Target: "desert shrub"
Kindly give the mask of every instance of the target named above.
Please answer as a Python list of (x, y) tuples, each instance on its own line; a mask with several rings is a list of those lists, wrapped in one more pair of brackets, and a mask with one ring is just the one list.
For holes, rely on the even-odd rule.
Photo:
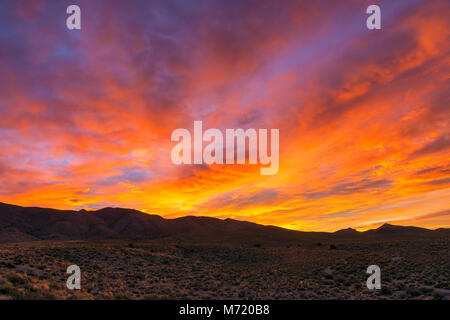
[(139, 280), (145, 280), (145, 275), (141, 274), (135, 274), (134, 277), (134, 279)]
[(420, 290), (422, 293), (427, 294), (425, 293), (429, 293), (433, 290), (431, 288), (425, 287), (421, 287)]
[(421, 294), (420, 291), (415, 288), (409, 287), (406, 291), (406, 293), (410, 296), (415, 297), (420, 295)]
[(442, 300), (444, 296), (440, 293), (435, 291), (433, 294), (433, 298), (436, 299), (440, 300), (441, 298)]
[(26, 282), (23, 278), (16, 274), (11, 274), (7, 275), (7, 278), (11, 283), (15, 285), (20, 284), (24, 284)]
[(13, 293), (14, 291), (14, 289), (10, 286), (5, 284), (0, 286), (0, 295), (9, 295)]
[(346, 282), (346, 277), (342, 275), (337, 275), (335, 278), (336, 281), (340, 283), (342, 283)]
[(381, 290), (381, 294), (385, 295), (389, 295), (393, 293), (392, 292), (391, 289), (385, 286), (382, 286)]

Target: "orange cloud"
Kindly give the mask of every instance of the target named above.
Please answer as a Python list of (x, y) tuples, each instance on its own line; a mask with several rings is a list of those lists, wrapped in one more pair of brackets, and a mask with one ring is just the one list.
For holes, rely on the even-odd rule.
[[(131, 207), (167, 217), (175, 217), (189, 214), (234, 218), (304, 230), (335, 230), (348, 227), (365, 228), (387, 222), (411, 224), (433, 228), (449, 227), (448, 202), (450, 189), (449, 104), (449, 3), (442, 1), (417, 1), (412, 4), (382, 3), (383, 29), (375, 32), (366, 29), (361, 17), (364, 7), (359, 1), (330, 4), (288, 2), (275, 6), (270, 0), (241, 3), (212, 1), (196, 8), (159, 1), (150, 4), (138, 1), (125, 9), (121, 3), (82, 1), (84, 32), (74, 34), (55, 26), (54, 14), (64, 6), (29, 5), (6, 1), (0, 12), (13, 12), (12, 17), (0, 19), (0, 30), (7, 30), (0, 51), (2, 76), (0, 90), (0, 201), (23, 205), (36, 205), (67, 209), (96, 208), (107, 206)], [(202, 165), (174, 166), (170, 159), (170, 132), (179, 127), (191, 129), (194, 120), (202, 120), (208, 128), (280, 128), (280, 170), (276, 176), (261, 176), (258, 167), (241, 165)]]

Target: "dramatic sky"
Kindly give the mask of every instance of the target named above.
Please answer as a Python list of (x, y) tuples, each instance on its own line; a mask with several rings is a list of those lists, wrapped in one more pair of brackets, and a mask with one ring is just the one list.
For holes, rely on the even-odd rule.
[[(332, 231), (343, 228), (372, 228), (385, 222), (434, 228), (450, 226), (450, 2), (435, 0), (358, 1), (170, 0), (153, 1), (47, 0), (1, 0), (0, 5), (0, 201), (24, 206), (42, 206), (63, 209), (96, 209), (107, 206), (134, 208), (169, 218), (187, 215), (202, 215), (238, 219), (302, 230)], [(169, 154), (175, 143), (169, 140), (175, 128), (193, 129), (193, 120), (202, 120), (205, 128), (278, 128), (280, 132), (280, 170), (275, 176), (260, 176), (260, 165), (173, 165)], [(381, 6), (382, 30), (366, 29), (366, 9), (371, 3)], [(67, 30), (66, 9), (71, 3), (81, 6), (82, 30)]]

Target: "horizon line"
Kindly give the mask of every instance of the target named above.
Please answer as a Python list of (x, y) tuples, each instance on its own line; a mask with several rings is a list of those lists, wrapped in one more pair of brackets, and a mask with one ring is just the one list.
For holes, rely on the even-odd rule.
[[(144, 212), (144, 211), (132, 208), (128, 208), (117, 206), (108, 206), (98, 209), (81, 209), (77, 210), (69, 209), (62, 209), (45, 207), (37, 206), (23, 206), (4, 202), (0, 201), (0, 205), (5, 205), (18, 207), (25, 208), (31, 208), (46, 209), (60, 211), (68, 211), (79, 212), (83, 211), (88, 212), (97, 212), (106, 209), (114, 209), (131, 210), (136, 211), (143, 214), (151, 215), (160, 217), (165, 220), (172, 220), (189, 217), (217, 219), (223, 221), (228, 220), (232, 220), (241, 222), (245, 222), (267, 227), (274, 227), (292, 231), (302, 232), (309, 233), (335, 233), (340, 231), (345, 230), (351, 229), (357, 232), (361, 233), (372, 230), (376, 230), (380, 228), (385, 225), (388, 225), (400, 227), (410, 227), (419, 228), (431, 231), (435, 231), (441, 229), (450, 229), (450, 228), (446, 227), (440, 227), (433, 229), (428, 228), (415, 225), (402, 225), (390, 223), (396, 221), (385, 221), (378, 224), (372, 224), (362, 227), (351, 227), (343, 228), (332, 231), (308, 231), (288, 228), (280, 226), (269, 224), (258, 223), (246, 220), (241, 220), (228, 217), (224, 218), (214, 217), (216, 216), (195, 215), (191, 215), (181, 216), (173, 218), (167, 218), (161, 215), (153, 213)], [(369, 229), (370, 225), (374, 227), (373, 229)], [(358, 229), (368, 228), (363, 230), (358, 230)]]

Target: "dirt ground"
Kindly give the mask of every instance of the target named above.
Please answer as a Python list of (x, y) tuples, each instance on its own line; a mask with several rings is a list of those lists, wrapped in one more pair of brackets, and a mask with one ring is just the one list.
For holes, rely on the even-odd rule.
[[(430, 240), (353, 243), (319, 243), (307, 246), (299, 244), (279, 245), (261, 243), (241, 246), (220, 244), (180, 243), (163, 240), (140, 242), (119, 241), (87, 242), (80, 241), (50, 242), (46, 241), (0, 245), (0, 299), (450, 299), (450, 259), (448, 238)], [(381, 269), (381, 290), (369, 290), (366, 286), (367, 275), (366, 270), (369, 265), (378, 265)], [(81, 290), (70, 290), (66, 287), (67, 267), (74, 264), (81, 268)]]

